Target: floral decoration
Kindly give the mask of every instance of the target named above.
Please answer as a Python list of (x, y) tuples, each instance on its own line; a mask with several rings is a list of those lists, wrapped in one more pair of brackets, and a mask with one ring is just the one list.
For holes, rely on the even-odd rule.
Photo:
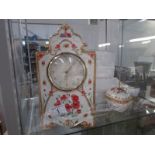
[(87, 93), (83, 90), (81, 91), (83, 92), (81, 92), (83, 96)]
[(78, 108), (77, 113), (80, 114), (81, 112), (80, 108), (79, 110)]
[(126, 92), (126, 90), (122, 88), (115, 87), (111, 89), (113, 91), (117, 93)]
[(74, 101), (79, 101), (79, 97), (77, 95), (73, 95), (71, 96), (74, 103)]
[(73, 103), (73, 108), (75, 109), (79, 109), (80, 107), (79, 97), (77, 95), (73, 95), (71, 96)]
[(71, 37), (71, 33), (67, 33), (67, 36), (70, 37)]
[(65, 104), (65, 107), (67, 112), (71, 112), (72, 108), (73, 107), (69, 104)]
[(72, 103), (74, 109), (79, 109), (80, 107), (80, 102), (78, 101), (74, 102), (73, 101), (73, 105)]
[(60, 37), (69, 37), (70, 38), (71, 37), (71, 33), (69, 33), (65, 32), (67, 33), (62, 33), (61, 32)]
[(91, 123), (86, 122), (88, 121), (83, 121), (81, 124), (82, 127), (87, 128), (91, 126)]
[(95, 54), (94, 52), (90, 52), (89, 54), (91, 58), (94, 58)]
[[(80, 114), (81, 112), (82, 105), (81, 107), (80, 103), (79, 96), (75, 95), (77, 94), (72, 94), (70, 98), (68, 94), (64, 94), (62, 95), (58, 95), (56, 99), (56, 103), (55, 101), (54, 105), (57, 109), (58, 108), (60, 107), (58, 106), (64, 106), (64, 107), (69, 114)], [(49, 91), (49, 93), (52, 93), (52, 91)]]
[(44, 85), (46, 85), (46, 81), (44, 79), (43, 84)]
[(64, 126), (65, 125), (71, 127), (75, 126), (74, 125), (73, 121), (71, 120), (65, 120)]
[(67, 48), (69, 47), (69, 44), (64, 44), (64, 47)]
[(67, 98), (67, 96), (66, 95), (62, 95), (61, 98), (61, 100), (66, 100)]
[(90, 80), (89, 78), (88, 84), (91, 84), (92, 82), (91, 78)]
[(37, 54), (37, 59), (40, 60), (44, 55), (45, 54), (40, 52), (38, 53)]
[(60, 44), (58, 44), (54, 47), (57, 49), (60, 49)]
[(51, 89), (49, 92), (49, 96), (50, 96), (54, 93), (53, 92)]
[(78, 47), (74, 44), (72, 44), (72, 47), (73, 49), (76, 48)]
[(61, 105), (61, 101), (57, 99), (57, 100), (54, 105), (54, 106), (58, 106)]
[(45, 61), (42, 61), (42, 65), (45, 65)]

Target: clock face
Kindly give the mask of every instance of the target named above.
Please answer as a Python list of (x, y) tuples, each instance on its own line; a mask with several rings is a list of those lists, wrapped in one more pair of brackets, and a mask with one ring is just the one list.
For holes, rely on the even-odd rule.
[(53, 85), (57, 88), (61, 90), (65, 90), (68, 91), (73, 90), (79, 87), (84, 81), (86, 77), (86, 67), (84, 61), (78, 56), (74, 54), (70, 53), (61, 53), (53, 58), (49, 64), (48, 69), (48, 76)]

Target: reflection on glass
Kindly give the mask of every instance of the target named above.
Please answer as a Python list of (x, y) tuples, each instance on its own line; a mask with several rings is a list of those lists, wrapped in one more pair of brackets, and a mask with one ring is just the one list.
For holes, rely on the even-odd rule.
[(145, 40), (147, 41), (143, 41), (142, 44), (146, 44), (151, 43), (151, 40)]
[[(140, 20), (124, 20), (123, 23), (124, 21), (122, 28), (122, 42), (121, 44), (125, 47), (119, 46), (120, 50), (122, 50), (122, 54), (119, 59), (122, 59), (122, 67), (127, 71), (128, 69), (128, 75), (124, 73), (123, 75), (124, 71), (121, 72), (121, 78), (126, 80), (122, 81), (134, 87), (140, 88), (140, 96), (146, 97), (146, 91), (148, 95), (153, 94), (150, 96), (146, 98), (149, 98), (155, 96), (153, 92), (154, 92), (154, 88), (150, 86), (154, 83), (155, 75), (155, 46), (155, 21), (153, 20), (148, 20), (144, 19)], [(123, 78), (124, 76), (128, 76), (128, 78)]]
[(131, 39), (130, 38), (129, 42), (134, 42), (145, 41), (155, 39), (155, 36), (148, 36), (146, 37), (139, 38)]
[(143, 22), (147, 20), (148, 19), (143, 19), (139, 20), (139, 22)]
[(146, 108), (146, 114), (149, 114), (150, 113)]
[(98, 47), (103, 47), (112, 45), (109, 43), (102, 43), (104, 44), (99, 44)]

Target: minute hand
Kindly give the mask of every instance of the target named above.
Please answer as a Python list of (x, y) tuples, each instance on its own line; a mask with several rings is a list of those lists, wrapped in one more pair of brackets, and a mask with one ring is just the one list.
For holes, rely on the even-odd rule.
[(71, 65), (70, 66), (65, 73), (68, 73), (75, 64), (75, 62)]

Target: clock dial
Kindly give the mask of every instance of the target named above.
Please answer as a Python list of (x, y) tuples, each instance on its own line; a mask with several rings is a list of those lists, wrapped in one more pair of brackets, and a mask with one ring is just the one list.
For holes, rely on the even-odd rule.
[(76, 55), (71, 53), (63, 53), (54, 57), (49, 64), (48, 69), (48, 75), (50, 80), (55, 87), (62, 90), (72, 90), (78, 88), (84, 81), (86, 77), (86, 68), (84, 63), (82, 59)]

